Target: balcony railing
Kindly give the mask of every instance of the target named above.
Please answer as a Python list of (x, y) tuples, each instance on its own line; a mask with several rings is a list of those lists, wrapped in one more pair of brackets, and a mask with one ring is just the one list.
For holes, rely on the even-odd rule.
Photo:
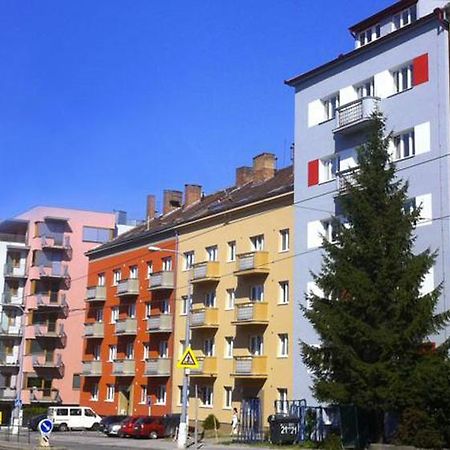
[(112, 374), (115, 376), (134, 376), (135, 374), (135, 361), (133, 360), (128, 360), (124, 359), (126, 360), (115, 360), (113, 363), (113, 370)]
[(149, 280), (149, 290), (153, 290), (172, 289), (174, 288), (174, 271), (160, 271), (162, 272), (157, 272), (150, 275)]
[(154, 377), (166, 377), (170, 376), (171, 372), (171, 358), (151, 358), (146, 361), (145, 366), (145, 376)]
[(43, 266), (44, 265), (39, 266), (39, 275), (41, 278), (58, 279), (70, 279), (67, 265), (58, 262), (54, 262), (51, 267)]
[(36, 308), (43, 310), (61, 310), (66, 318), (68, 314), (69, 305), (66, 300), (66, 295), (62, 293), (58, 293), (54, 292), (49, 295), (45, 294), (36, 294)]
[(64, 325), (62, 324), (49, 323), (49, 324), (34, 324), (35, 338), (49, 338), (64, 339), (66, 338), (66, 334), (64, 330)]
[(358, 172), (358, 168), (351, 168), (337, 173), (337, 189), (340, 196), (347, 193), (350, 186), (356, 187), (358, 184), (355, 177)]
[(100, 322), (96, 322), (92, 323), (89, 323), (85, 324), (85, 328), (84, 333), (85, 338), (103, 338), (104, 336), (104, 324)]
[(105, 301), (106, 299), (106, 287), (104, 286), (95, 286), (91, 287), (88, 287), (86, 293), (86, 300), (87, 302), (100, 301)]
[(11, 292), (4, 292), (2, 295), (2, 304), (6, 306), (23, 306), (24, 302), (24, 295), (23, 291), (19, 294), (14, 294)]
[(4, 276), (10, 278), (26, 278), (27, 276), (26, 266), (24, 265), (20, 265), (19, 267), (15, 267), (14, 265), (10, 263), (6, 263), (4, 266)]
[(379, 98), (375, 97), (365, 97), (341, 106), (336, 111), (336, 126), (334, 130), (335, 133), (339, 132), (343, 133), (347, 132), (356, 131), (371, 121), (373, 112), (377, 110), (379, 102)]
[(14, 387), (0, 387), (0, 401), (13, 401), (16, 399), (17, 393), (16, 388)]
[(59, 371), (62, 377), (64, 373), (64, 365), (61, 354), (57, 353), (52, 355), (51, 354), (47, 355), (33, 355), (32, 360), (32, 365), (35, 370), (44, 369), (55, 369)]
[(95, 360), (91, 361), (83, 361), (82, 364), (82, 376), (89, 377), (94, 377), (101, 376), (102, 374), (102, 362), (100, 361)]
[(190, 327), (193, 328), (218, 328), (218, 322), (219, 324), (218, 315), (218, 308), (201, 308), (192, 312), (191, 316)]
[(20, 326), (21, 325), (0, 325), (0, 337), (21, 337), (22, 335), (22, 330)]
[(134, 318), (128, 318), (126, 319), (117, 321), (115, 324), (115, 334), (118, 335), (136, 335), (137, 329), (137, 320)]
[(267, 356), (240, 356), (234, 358), (234, 369), (232, 375), (237, 378), (267, 378)]
[(62, 250), (70, 252), (72, 249), (70, 242), (70, 236), (60, 235), (55, 235), (51, 236), (41, 236), (41, 249), (49, 249)]
[(217, 358), (213, 356), (199, 356), (197, 357), (199, 364), (199, 369), (191, 369), (190, 375), (196, 377), (213, 377), (217, 376)]
[(220, 280), (220, 263), (217, 261), (207, 261), (203, 262), (197, 263), (193, 265), (193, 270), (192, 283), (214, 282)]
[(33, 388), (29, 390), (30, 394), (30, 403), (41, 403), (58, 404), (63, 403), (58, 389), (43, 389)]
[(270, 272), (269, 263), (269, 253), (265, 251), (254, 251), (237, 255), (237, 259), (235, 275), (242, 276), (249, 275), (262, 274), (266, 274)]
[(151, 316), (147, 318), (147, 331), (150, 333), (170, 333), (172, 330), (172, 314), (161, 314), (156, 316)]
[(13, 354), (0, 353), (0, 366), (2, 369), (7, 368), (18, 368), (19, 364), (18, 360), (18, 356)]
[(127, 279), (129, 280), (124, 280), (120, 281), (117, 285), (117, 290), (116, 295), (119, 296), (125, 296), (138, 295), (139, 293), (139, 280), (137, 279)]
[(268, 323), (268, 303), (264, 302), (248, 302), (246, 303), (236, 304), (235, 313), (235, 320), (232, 322), (236, 325), (251, 325), (260, 324), (264, 325)]

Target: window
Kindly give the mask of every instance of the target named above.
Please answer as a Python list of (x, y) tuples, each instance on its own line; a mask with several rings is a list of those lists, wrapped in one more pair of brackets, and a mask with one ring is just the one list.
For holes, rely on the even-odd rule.
[(324, 238), (329, 242), (333, 243), (336, 242), (337, 236), (337, 228), (335, 220), (331, 219), (323, 221), (322, 220), (323, 234)]
[(99, 274), (98, 273), (98, 277), (97, 286), (105, 286), (105, 274), (103, 273)]
[[(70, 408), (69, 413), (70, 416), (82, 416), (82, 412), (81, 408)], [(97, 395), (98, 393), (98, 384), (97, 386)], [(98, 398), (97, 399), (98, 401)]]
[(164, 385), (160, 385), (157, 387), (156, 398), (156, 404), (161, 405), (165, 405), (166, 403), (166, 395), (167, 397), (166, 386)]
[(146, 303), (145, 306), (145, 314), (147, 318), (151, 316), (151, 313), (152, 307), (151, 303)]
[(355, 87), (357, 93), (358, 99), (361, 99), (367, 97), (371, 97), (375, 95), (374, 82), (374, 78), (365, 81), (359, 84)]
[(166, 257), (162, 259), (162, 271), (172, 271), (172, 258), (170, 257)]
[(188, 296), (182, 296), (182, 304), (181, 311), (180, 315), (187, 315), (188, 311), (188, 310), (190, 307), (190, 303), (191, 303), (188, 298)]
[(282, 281), (280, 282), (279, 283), (279, 291), (280, 295), (279, 300), (279, 304), (288, 304), (289, 302), (289, 281)]
[[(72, 386), (73, 387), (71, 388), (75, 390), (80, 389), (81, 383), (81, 378), (80, 374), (73, 374)], [(9, 383), (5, 383), (5, 384), (8, 388), (9, 384)]]
[(210, 407), (213, 406), (213, 390), (211, 386), (204, 386), (201, 390), (201, 400), (202, 406)]
[(145, 385), (141, 385), (140, 400), (140, 404), (146, 404), (147, 402), (147, 386)]
[(179, 342), (179, 346), (178, 355), (180, 359), (183, 354), (185, 349), (185, 340), (180, 340)]
[[(98, 383), (94, 383), (91, 388), (91, 396), (90, 400), (93, 401), (98, 401)], [(80, 411), (81, 413), (81, 410)]]
[(218, 249), (217, 245), (212, 246), (206, 247), (207, 259), (209, 261), (217, 261), (218, 255)]
[(138, 277), (138, 266), (134, 265), (135, 266), (130, 266), (129, 271), (129, 278), (132, 279), (137, 279)]
[(210, 308), (214, 308), (216, 304), (216, 292), (215, 290), (213, 291), (207, 292), (205, 296), (205, 307)]
[(375, 40), (381, 37), (381, 26), (378, 24), (375, 26), (367, 29), (358, 34), (358, 43), (360, 47), (366, 45), (374, 40)]
[(339, 97), (339, 93), (337, 93), (333, 95), (323, 100), (322, 101), (322, 102), (324, 109), (325, 116), (325, 120), (329, 120), (334, 119), (336, 115), (336, 111), (340, 104)]
[(393, 16), (393, 29), (394, 31), (399, 29), (415, 21), (417, 16), (416, 7), (416, 5), (414, 5)]
[(412, 88), (412, 82), (413, 66), (410, 62), (409, 64), (403, 66), (399, 68), (393, 72), (395, 90), (396, 94)]
[(129, 318), (135, 318), (136, 316), (136, 304), (133, 303), (128, 305), (128, 314)]
[(111, 310), (111, 324), (115, 324), (118, 321), (119, 317), (119, 308), (117, 307), (113, 307)]
[(86, 242), (104, 243), (110, 240), (112, 236), (112, 230), (108, 229), (100, 228), (95, 227), (83, 226), (83, 241)]
[(259, 356), (263, 355), (263, 338), (260, 334), (255, 336), (251, 336), (250, 338), (250, 342), (249, 349), (251, 355), (255, 356)]
[(277, 413), (287, 413), (288, 411), (288, 392), (286, 388), (279, 388), (277, 389), (278, 393), (278, 401), (276, 406), (277, 408)]
[[(179, 395), (178, 398), (178, 404), (181, 405), (183, 401), (183, 386), (178, 386)], [(188, 396), (188, 402), (187, 402), (189, 405), (189, 393)]]
[(128, 342), (126, 346), (126, 359), (130, 359), (129, 360), (134, 358), (134, 342)]
[(107, 386), (106, 395), (105, 401), (109, 402), (113, 402), (114, 400), (115, 390), (115, 386), (113, 385), (108, 384)]
[(168, 341), (164, 340), (165, 341), (160, 341), (159, 346), (159, 357), (162, 358), (168, 358)]
[(227, 298), (226, 309), (230, 310), (234, 309), (235, 301), (235, 289), (227, 289)]
[(170, 312), (170, 303), (168, 299), (165, 299), (161, 301), (160, 306), (160, 310), (161, 314), (169, 314)]
[(108, 361), (111, 362), (115, 361), (117, 358), (117, 346), (115, 345), (110, 345), (109, 348), (109, 352)]
[(234, 338), (232, 337), (225, 337), (225, 349), (224, 358), (229, 359), (233, 358)]
[(394, 151), (394, 160), (398, 160), (410, 157), (415, 155), (415, 135), (414, 130), (410, 130), (398, 135), (393, 138), (393, 142), (395, 150)]
[(121, 270), (119, 269), (117, 269), (113, 271), (113, 285), (116, 285), (120, 282), (121, 278)]
[(331, 155), (331, 156), (324, 158), (320, 160), (320, 173), (319, 178), (321, 183), (330, 181), (335, 179), (340, 169), (340, 159), (339, 155)]
[(93, 352), (92, 352), (94, 361), (95, 360), (98, 361), (101, 359), (101, 344), (100, 343), (94, 344), (93, 348)]
[(147, 360), (149, 357), (150, 352), (150, 348), (149, 343), (143, 343), (143, 360)]
[(250, 238), (251, 243), (253, 252), (254, 251), (260, 251), (264, 250), (264, 235), (258, 235)]
[(84, 415), (88, 417), (96, 417), (96, 414), (90, 409), (88, 408), (84, 410)]
[(280, 251), (288, 251), (289, 249), (289, 229), (282, 229), (284, 230), (280, 230), (279, 235), (280, 233)]
[(224, 403), (223, 407), (226, 409), (231, 409), (232, 405), (232, 387), (230, 386), (224, 386)]
[(195, 255), (194, 251), (184, 252), (184, 270), (188, 270), (192, 268), (194, 264), (195, 260)]
[(250, 299), (251, 301), (260, 302), (264, 301), (264, 286), (262, 285), (255, 285), (250, 288)]
[(95, 317), (95, 321), (98, 322), (103, 322), (103, 310), (102, 308), (98, 308), (94, 310)]
[(228, 256), (228, 261), (231, 262), (236, 260), (236, 241), (231, 241), (229, 242), (228, 243), (228, 253), (227, 258)]
[(288, 355), (288, 334), (280, 334), (278, 335), (279, 341), (278, 356), (281, 357), (287, 357)]
[(153, 263), (151, 262), (147, 262), (147, 278), (148, 280), (153, 272)]
[(209, 338), (204, 340), (204, 352), (205, 356), (210, 357), (214, 356), (215, 352), (215, 347), (214, 338)]

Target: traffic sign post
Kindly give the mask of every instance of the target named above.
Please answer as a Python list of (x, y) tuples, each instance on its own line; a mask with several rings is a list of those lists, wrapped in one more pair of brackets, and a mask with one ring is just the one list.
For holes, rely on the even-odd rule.
[(38, 423), (38, 430), (41, 434), (40, 443), (40, 447), (50, 447), (49, 439), (49, 435), (50, 435), (53, 429), (53, 421), (47, 418), (42, 420)]
[(195, 355), (190, 347), (187, 347), (180, 359), (177, 363), (177, 368), (184, 369), (198, 369), (199, 367), (199, 363)]

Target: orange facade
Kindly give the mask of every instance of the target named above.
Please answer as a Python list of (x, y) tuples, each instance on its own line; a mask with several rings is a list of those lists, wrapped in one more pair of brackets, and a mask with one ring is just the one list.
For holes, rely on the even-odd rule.
[(81, 400), (81, 405), (90, 406), (100, 415), (125, 414), (139, 414), (163, 415), (171, 412), (171, 377), (173, 349), (173, 320), (175, 309), (176, 239), (168, 239), (155, 245), (164, 250), (153, 252), (148, 250), (148, 244), (132, 249), (111, 250), (104, 256), (92, 256), (89, 265), (88, 286), (86, 297), (86, 311)]

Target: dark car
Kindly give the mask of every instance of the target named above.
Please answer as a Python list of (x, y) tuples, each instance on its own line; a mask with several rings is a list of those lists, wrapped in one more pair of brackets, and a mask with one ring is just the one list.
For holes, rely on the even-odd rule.
[(138, 415), (140, 416), (131, 416), (123, 420), (119, 431), (118, 432), (118, 436), (123, 437), (128, 437), (132, 435), (134, 430), (134, 425), (137, 420), (147, 416), (142, 416)]
[(131, 435), (132, 437), (139, 438), (149, 438), (154, 439), (164, 437), (165, 433), (165, 429), (162, 417), (148, 416), (146, 417), (142, 417), (135, 421)]
[(28, 429), (33, 430), (31, 431), (36, 431), (39, 429), (37, 428), (40, 421), (47, 418), (47, 414), (41, 414), (39, 415), (31, 416), (28, 422)]
[(112, 416), (107, 416), (103, 418), (100, 422), (100, 426), (99, 430), (108, 435), (117, 435), (119, 430), (120, 430), (121, 424), (128, 416), (124, 415), (110, 415)]

